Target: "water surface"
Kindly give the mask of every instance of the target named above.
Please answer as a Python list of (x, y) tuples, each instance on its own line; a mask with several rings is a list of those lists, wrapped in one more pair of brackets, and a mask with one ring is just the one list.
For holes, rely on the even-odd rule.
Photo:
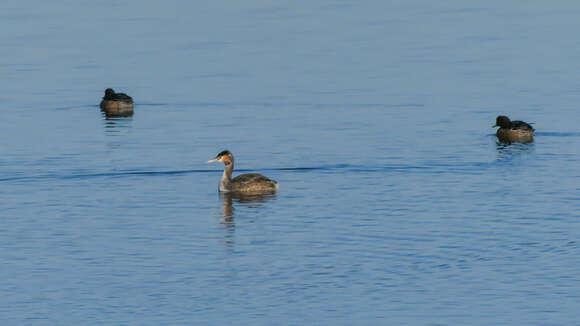
[[(7, 1), (0, 5), (1, 72), (0, 117), (0, 240), (1, 278), (0, 320), (6, 325), (216, 325), (220, 324), (257, 325), (289, 324), (382, 325), (575, 325), (580, 289), (579, 161), (580, 131), (577, 126), (579, 47), (577, 39), (579, 6), (574, 2), (488, 2), (475, 5), (459, 1), (441, 3), (426, 2), (271, 1), (210, 3), (179, 1), (160, 3), (145, 1), (56, 3)], [(221, 166), (204, 164), (225, 148), (235, 153), (237, 172), (260, 172), (280, 182), (280, 192), (273, 196), (239, 198), (217, 194)], [(499, 113), (536, 124), (536, 141), (531, 144), (498, 145), (491, 126)], [(97, 107), (106, 87), (128, 93), (137, 101), (133, 118), (105, 119)]]

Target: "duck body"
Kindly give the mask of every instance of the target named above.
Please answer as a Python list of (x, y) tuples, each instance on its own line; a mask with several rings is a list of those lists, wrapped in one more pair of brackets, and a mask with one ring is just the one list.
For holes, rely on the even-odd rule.
[(234, 166), (234, 159), (232, 154), (227, 150), (219, 153), (217, 157), (207, 162), (221, 162), (225, 164), (225, 168), (220, 182), (219, 189), (220, 192), (237, 194), (253, 195), (262, 194), (273, 194), (277, 192), (278, 188), (278, 183), (261, 174), (253, 173), (241, 174), (232, 179), (232, 175)]
[(122, 93), (115, 93), (114, 89), (109, 88), (105, 90), (105, 95), (102, 99), (100, 106), (101, 110), (105, 113), (107, 117), (122, 117), (129, 116), (133, 115), (133, 99), (126, 94)]
[(498, 116), (496, 119), (496, 125), (493, 126), (499, 128), (496, 133), (496, 135), (501, 142), (511, 143), (516, 142), (523, 143), (527, 143), (532, 142), (535, 130), (531, 125), (525, 122), (521, 121), (512, 121), (506, 116)]

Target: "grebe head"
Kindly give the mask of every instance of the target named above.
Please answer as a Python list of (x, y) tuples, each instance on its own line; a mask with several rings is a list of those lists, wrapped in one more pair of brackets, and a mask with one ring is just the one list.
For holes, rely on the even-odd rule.
[(496, 118), (496, 124), (493, 126), (491, 127), (497, 127), (499, 126), (501, 128), (509, 128), (511, 127), (511, 123), (510, 119), (506, 116), (501, 115)]
[(223, 164), (228, 165), (232, 163), (233, 161), (233, 157), (232, 153), (227, 150), (221, 151), (223, 152), (218, 153), (214, 159), (207, 161), (207, 163), (220, 162), (225, 163)]

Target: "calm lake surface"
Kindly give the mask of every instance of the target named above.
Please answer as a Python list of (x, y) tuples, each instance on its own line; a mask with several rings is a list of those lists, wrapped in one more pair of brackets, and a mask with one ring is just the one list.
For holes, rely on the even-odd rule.
[[(9, 325), (579, 325), (580, 279), (580, 77), (580, 4), (574, 1), (490, 1), (486, 2), (380, 1), (62, 1), (8, 1), (0, 3), (0, 264), (0, 323)], [(219, 196), (217, 189), (223, 166), (204, 163), (226, 148), (235, 153), (237, 173), (260, 172), (280, 182), (280, 192), (274, 196), (246, 198)], [(498, 113), (536, 124), (536, 141), (530, 145), (498, 146), (492, 126)], [(135, 97), (135, 115), (131, 118), (105, 119), (97, 106), (107, 86)]]

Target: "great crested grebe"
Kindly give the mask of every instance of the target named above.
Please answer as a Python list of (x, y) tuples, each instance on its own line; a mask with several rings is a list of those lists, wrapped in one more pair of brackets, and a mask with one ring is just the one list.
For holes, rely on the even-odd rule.
[(239, 175), (232, 179), (232, 174), (234, 167), (234, 158), (231, 152), (225, 150), (217, 154), (218, 155), (213, 159), (206, 162), (208, 163), (217, 162), (221, 162), (225, 164), (225, 168), (221, 180), (218, 191), (223, 192), (245, 194), (249, 195), (260, 194), (274, 194), (278, 189), (278, 184), (277, 182), (257, 173), (250, 173)]
[(108, 117), (119, 116), (131, 116), (133, 113), (133, 99), (126, 94), (122, 93), (116, 93), (112, 88), (107, 88), (105, 91), (105, 95), (102, 99), (100, 106), (101, 110), (105, 112)]
[(496, 118), (496, 123), (493, 127), (499, 127), (496, 134), (500, 141), (510, 143), (514, 142), (527, 143), (533, 141), (534, 129), (531, 125), (525, 122), (521, 121), (512, 121), (506, 116), (501, 115)]

